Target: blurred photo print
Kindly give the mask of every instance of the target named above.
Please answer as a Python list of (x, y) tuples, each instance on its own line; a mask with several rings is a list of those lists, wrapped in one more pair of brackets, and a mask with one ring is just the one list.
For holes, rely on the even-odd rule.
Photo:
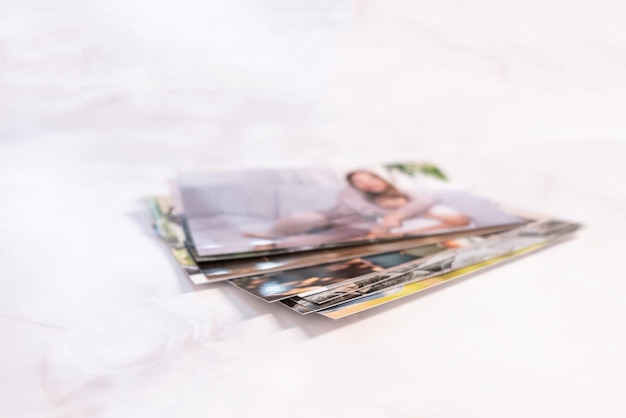
[(408, 163), (365, 167), (343, 168), (312, 168), (195, 173), (181, 174), (178, 180), (190, 240), (189, 245), (196, 259), (215, 259), (311, 250), (327, 247), (351, 245), (404, 238), (434, 235), (455, 231), (472, 230), (501, 225), (516, 225), (526, 222), (523, 218), (507, 213), (494, 204), (457, 188), (445, 181), (445, 176), (435, 165)]

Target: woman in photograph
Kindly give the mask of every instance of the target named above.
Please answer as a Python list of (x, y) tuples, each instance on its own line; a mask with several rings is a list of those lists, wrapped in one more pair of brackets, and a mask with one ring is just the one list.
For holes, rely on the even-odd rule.
[(411, 192), (401, 191), (392, 184), (375, 173), (363, 169), (347, 173), (346, 179), (348, 186), (340, 191), (337, 205), (330, 210), (298, 213), (279, 220), (264, 234), (250, 234), (250, 236), (272, 239), (281, 239), (281, 246), (312, 245), (330, 242), (402, 235), (413, 235), (443, 229), (461, 227), (469, 224), (469, 218), (449, 208), (438, 205), (431, 197)]

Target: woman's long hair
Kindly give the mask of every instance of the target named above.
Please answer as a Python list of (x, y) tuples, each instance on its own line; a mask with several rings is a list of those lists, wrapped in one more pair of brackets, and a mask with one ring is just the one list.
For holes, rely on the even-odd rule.
[[(361, 193), (365, 196), (367, 200), (371, 201), (375, 201), (376, 198), (385, 197), (403, 197), (408, 199), (408, 196), (400, 191), (391, 183), (377, 174), (370, 171), (364, 170), (357, 170), (349, 172), (346, 176), (346, 180), (350, 185), (353, 188)], [(370, 192), (364, 191), (356, 187), (352, 179), (354, 175), (363, 173), (369, 175), (378, 179), (383, 182), (386, 186), (384, 191), (376, 193), (377, 192)]]

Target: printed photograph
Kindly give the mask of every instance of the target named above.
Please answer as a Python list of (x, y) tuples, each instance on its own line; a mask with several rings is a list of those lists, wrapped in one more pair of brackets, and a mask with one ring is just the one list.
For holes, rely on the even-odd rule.
[[(429, 258), (416, 260), (412, 263), (407, 263), (401, 266), (390, 267), (375, 274), (357, 278), (349, 283), (338, 286), (331, 289), (318, 292), (311, 294), (301, 295), (291, 298), (297, 301), (306, 301), (316, 305), (325, 304), (335, 301), (346, 300), (358, 294), (364, 294), (373, 292), (389, 286), (393, 282), (400, 283), (406, 281), (441, 273), (445, 269), (452, 267), (452, 260), (460, 259), (462, 254), (467, 258), (467, 254), (476, 252), (468, 249), (461, 252), (441, 251)], [(471, 237), (443, 242), (438, 245), (442, 248), (450, 250), (463, 248), (483, 241), (487, 238), (480, 236), (473, 236)], [(481, 253), (485, 253), (484, 249)]]
[(312, 311), (310, 306), (304, 306), (292, 301), (288, 300), (282, 301), (287, 306), (300, 313), (305, 314), (315, 312), (332, 319), (340, 319), (417, 293), (433, 287), (440, 284), (468, 275), (489, 267), (515, 258), (540, 249), (554, 243), (554, 241), (542, 242), (508, 254), (496, 257), (471, 265), (441, 274), (398, 286), (389, 287), (381, 291), (369, 293), (360, 297), (356, 297), (331, 307), (323, 308), (317, 307), (317, 311)]
[(388, 268), (407, 263), (444, 250), (447, 248), (437, 243), (399, 251), (364, 257), (359, 257), (348, 260), (280, 272), (252, 277), (231, 280), (230, 283), (250, 293), (267, 301), (272, 302), (291, 296), (308, 292), (326, 290), (371, 273), (382, 271)]
[[(437, 243), (450, 238), (453, 233), (455, 236), (469, 233), (464, 231), (428, 237), (413, 238), (401, 241), (382, 242), (348, 247), (323, 249), (301, 253), (290, 253), (250, 258), (218, 260), (206, 262), (195, 260), (188, 250), (185, 233), (183, 227), (184, 213), (180, 210), (181, 206), (174, 192), (171, 197), (165, 196), (154, 197), (147, 200), (155, 231), (167, 244), (176, 261), (194, 284), (203, 284), (254, 276), (276, 272), (326, 264), (331, 261), (351, 260), (355, 258), (396, 251), (411, 247)], [(485, 233), (497, 232), (505, 227), (484, 228)]]
[(320, 168), (282, 170), (262, 170), (212, 173), (190, 173), (179, 177), (178, 182), (193, 252), (198, 260), (216, 258), (238, 257), (243, 254), (258, 253), (269, 254), (291, 251), (301, 251), (333, 246), (429, 235), (501, 225), (513, 225), (523, 223), (524, 219), (506, 212), (486, 200), (454, 187), (445, 181), (445, 177), (437, 167), (426, 164), (389, 164), (377, 167), (344, 169)]
[(409, 267), (398, 269), (392, 276), (369, 287), (366, 286), (351, 293), (348, 288), (346, 293), (326, 303), (316, 304), (303, 299), (292, 298), (280, 302), (302, 314), (314, 312), (336, 319), (356, 313), (409, 295), (433, 286), (530, 252), (535, 251), (571, 236), (581, 225), (578, 224), (554, 220), (536, 222), (507, 233), (500, 234), (475, 245), (460, 249), (454, 254), (444, 254), (440, 257), (434, 256), (424, 263), (413, 268)]
[(181, 225), (179, 216), (175, 214), (175, 208), (170, 197), (153, 197), (146, 200), (152, 218), (154, 230), (167, 244), (171, 253), (178, 264), (193, 283), (198, 284), (208, 283), (206, 277), (198, 266), (185, 245), (185, 235)]

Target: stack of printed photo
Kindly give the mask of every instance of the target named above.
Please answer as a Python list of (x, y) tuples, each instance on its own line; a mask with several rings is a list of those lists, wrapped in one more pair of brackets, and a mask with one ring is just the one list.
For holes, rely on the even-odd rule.
[(370, 167), (317, 167), (271, 170), (221, 171), (183, 173), (172, 183), (170, 196), (150, 198), (148, 203), (156, 231), (165, 241), (176, 261), (195, 285), (227, 281), (238, 288), (270, 303), (276, 303), (303, 315), (314, 313), (330, 318), (339, 319), (402, 298), (408, 297), (426, 289), (540, 249), (568, 238), (579, 228), (579, 224), (515, 211), (457, 188), (436, 165), (417, 163), (396, 163)]

